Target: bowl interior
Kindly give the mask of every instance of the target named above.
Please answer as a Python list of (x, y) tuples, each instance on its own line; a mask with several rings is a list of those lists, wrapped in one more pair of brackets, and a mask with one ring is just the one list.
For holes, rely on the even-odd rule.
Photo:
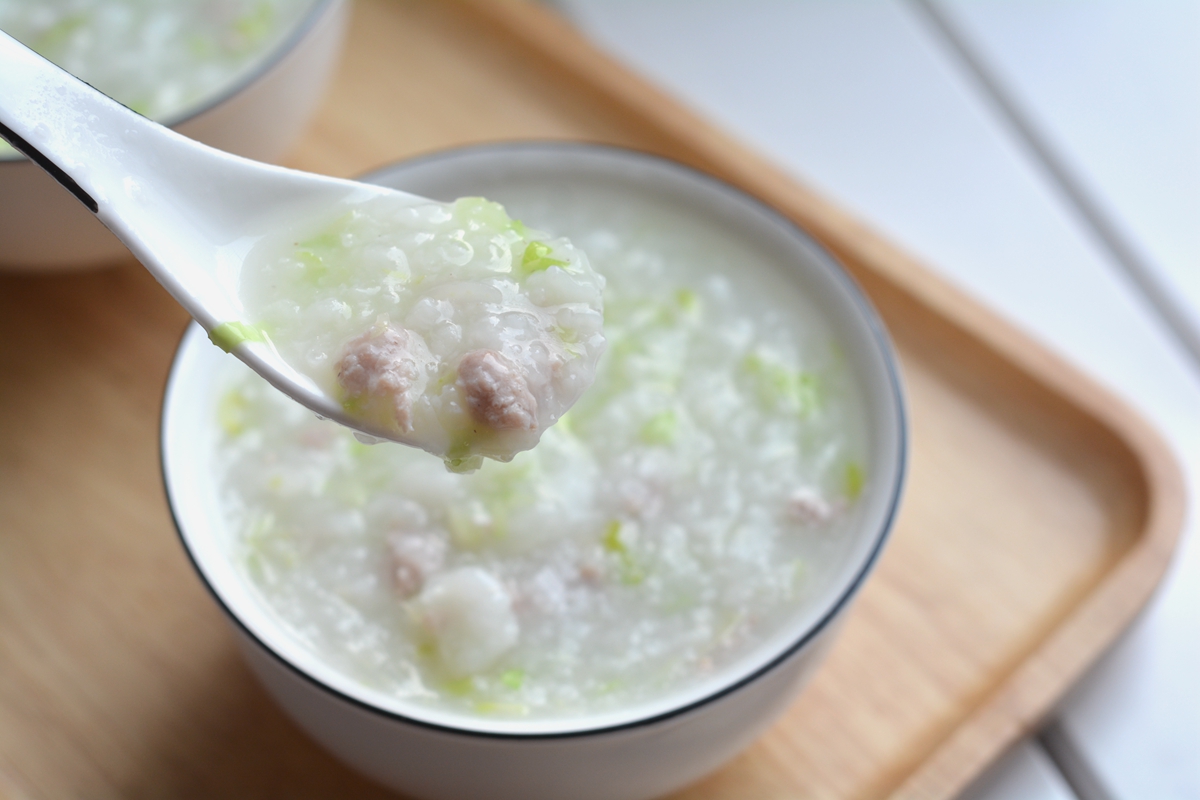
[(217, 436), (214, 387), (231, 360), (209, 342), (197, 325), (190, 329), (177, 353), (163, 409), (163, 464), (168, 495), (183, 541), (203, 578), (236, 622), (289, 665), (331, 690), (382, 711), (432, 726), (491, 734), (538, 735), (575, 734), (628, 725), (676, 713), (731, 691), (798, 651), (845, 608), (874, 561), (893, 520), (903, 479), (905, 452), (903, 407), (891, 347), (872, 309), (840, 267), (806, 235), (765, 206), (719, 182), (668, 161), (628, 151), (590, 145), (533, 143), (471, 147), (398, 164), (367, 176), (367, 180), (440, 200), (479, 195), (504, 203), (513, 215), (538, 228), (537, 203), (567, 204), (597, 192), (618, 202), (622, 196), (645, 198), (703, 221), (769, 255), (780, 296), (802, 292), (810, 306), (821, 310), (846, 361), (864, 405), (867, 483), (853, 510), (849, 536), (832, 569), (823, 574), (818, 601), (797, 609), (782, 627), (729, 666), (698, 682), (625, 709), (562, 719), (492, 719), (405, 702), (366, 687), (334, 670), (285, 633), (227, 557), (232, 538), (222, 516), (213, 459)]

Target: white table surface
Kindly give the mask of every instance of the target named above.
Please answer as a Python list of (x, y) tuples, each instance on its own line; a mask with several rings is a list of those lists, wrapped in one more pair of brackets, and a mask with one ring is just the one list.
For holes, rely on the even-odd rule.
[[(1182, 344), (1200, 328), (1200, 3), (1194, 0), (943, 0), (792, 0), (557, 0), (556, 5), (606, 49), (863, 217), (936, 269), (1075, 361), (1129, 400), (1171, 440), (1186, 470), (1191, 499), (1200, 497), (1200, 353)], [(1158, 597), (1131, 632), (1067, 699), (1049, 734), (1023, 742), (966, 792), (970, 800), (1200, 798), (1200, 692), (1191, 689), (1200, 667), (1200, 524), (1190, 512), (1183, 547)]]

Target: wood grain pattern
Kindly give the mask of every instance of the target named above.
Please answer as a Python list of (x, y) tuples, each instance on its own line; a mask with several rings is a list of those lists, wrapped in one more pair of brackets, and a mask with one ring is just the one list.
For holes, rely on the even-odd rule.
[[(359, 0), (345, 62), (315, 124), (293, 156), (294, 166), (349, 176), (401, 157), (457, 144), (511, 138), (564, 138), (602, 141), (662, 153), (724, 177), (767, 200), (814, 232), (843, 260), (883, 313), (901, 354), (912, 414), (911, 481), (895, 537), (820, 674), (771, 731), (741, 757), (679, 798), (948, 798), (1038, 719), (1141, 608), (1168, 561), (1182, 521), (1183, 483), (1170, 451), (1134, 413), (1040, 346), (934, 277), (880, 237), (591, 48), (559, 19), (535, 7), (497, 0)], [(0, 798), (385, 797), (307, 741), (271, 704), (242, 666), (224, 621), (193, 573), (172, 531), (158, 472), (157, 427), (162, 387), (186, 316), (137, 264), (98, 273), (61, 277), (0, 276), (0, 675)]]

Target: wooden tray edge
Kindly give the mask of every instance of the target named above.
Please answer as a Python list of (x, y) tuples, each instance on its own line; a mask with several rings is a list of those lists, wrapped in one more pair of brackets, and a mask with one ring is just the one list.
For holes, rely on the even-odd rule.
[(980, 323), (1007, 327), (1012, 343), (1020, 345), (1040, 363), (1031, 367), (1025, 358), (1012, 357), (1034, 377), (1076, 403), (1084, 411), (1114, 432), (1129, 448), (1146, 481), (1147, 511), (1139, 537), (1074, 609), (998, 687), (888, 796), (895, 798), (955, 797), (976, 775), (1023, 736), (1036, 729), (1066, 693), (1133, 622), (1155, 592), (1173, 556), (1182, 530), (1186, 507), (1186, 489), (1182, 468), (1168, 444), (1137, 412), (1075, 368), (991, 313), (981, 309)]
[(1161, 435), (1121, 399), (1035, 339), (939, 277), (849, 213), (779, 171), (764, 158), (685, 107), (679, 101), (602, 52), (563, 18), (526, 0), (456, 0), (570, 75), (688, 148), (693, 161), (716, 167), (714, 171), (792, 217), (843, 259), (865, 266), (876, 276), (974, 338), (1106, 428), (1128, 447), (1146, 480), (1147, 512), (1141, 534), (1092, 591), (1034, 652), (894, 789), (890, 797), (953, 797), (985, 767), (1044, 718), (1060, 698), (1129, 625), (1151, 597), (1169, 564), (1182, 529), (1187, 498), (1181, 465)]

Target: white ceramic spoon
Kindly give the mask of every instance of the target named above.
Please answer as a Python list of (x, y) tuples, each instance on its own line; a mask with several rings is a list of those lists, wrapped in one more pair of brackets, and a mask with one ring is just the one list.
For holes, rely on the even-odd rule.
[(373, 437), (403, 441), (395, 431), (377, 428), (349, 416), (340, 403), (282, 360), (270, 344), (228, 337), (231, 325), (246, 322), (238, 290), (243, 259), (253, 245), (292, 213), (385, 194), (402, 197), (416, 205), (429, 200), (382, 187), (291, 170), (238, 157), (195, 142), (122, 106), (0, 31), (0, 134), (80, 199), (129, 249), (201, 326), (271, 384), (315, 412)]

